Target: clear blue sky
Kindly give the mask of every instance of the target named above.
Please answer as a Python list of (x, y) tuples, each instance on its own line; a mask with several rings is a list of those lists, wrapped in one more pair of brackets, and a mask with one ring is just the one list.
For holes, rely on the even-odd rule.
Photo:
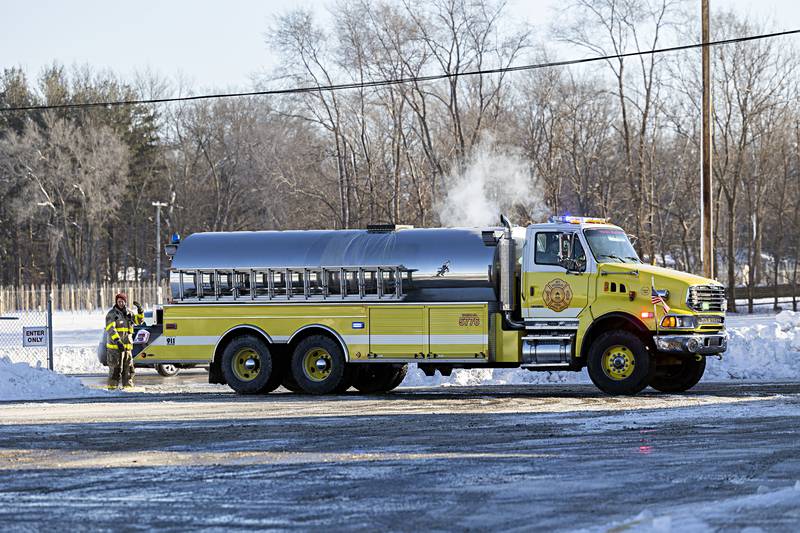
[[(124, 76), (149, 68), (172, 79), (180, 75), (192, 82), (196, 93), (211, 88), (235, 89), (251, 87), (252, 74), (265, 71), (275, 63), (264, 41), (264, 33), (273, 17), (297, 6), (309, 6), (321, 13), (332, 3), (326, 0), (225, 0), (139, 0), (135, 2), (100, 0), (0, 0), (0, 12), (4, 21), (0, 39), (0, 68), (21, 66), (34, 78), (44, 66), (56, 60), (67, 65), (87, 63), (97, 68), (109, 68)], [(800, 3), (796, 0), (710, 0), (712, 9), (730, 8), (759, 17), (773, 17), (779, 29), (800, 28)], [(544, 26), (550, 22), (553, 6), (559, 5), (559, 0), (509, 0), (509, 6), (516, 19)]]

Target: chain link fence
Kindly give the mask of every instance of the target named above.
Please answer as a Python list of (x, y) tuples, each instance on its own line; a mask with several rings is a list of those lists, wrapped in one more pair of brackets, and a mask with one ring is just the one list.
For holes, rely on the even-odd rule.
[(32, 366), (40, 366), (53, 369), (52, 350), (52, 302), (41, 311), (6, 311), (0, 315), (0, 358), (7, 357), (13, 362), (19, 362), (26, 363)]

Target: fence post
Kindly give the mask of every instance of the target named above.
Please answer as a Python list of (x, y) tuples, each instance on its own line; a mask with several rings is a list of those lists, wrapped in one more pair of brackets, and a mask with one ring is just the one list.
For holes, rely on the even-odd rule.
[(47, 300), (47, 319), (48, 341), (48, 367), (52, 372), (54, 369), (53, 336), (53, 319), (52, 321), (53, 310), (52, 293), (49, 293)]

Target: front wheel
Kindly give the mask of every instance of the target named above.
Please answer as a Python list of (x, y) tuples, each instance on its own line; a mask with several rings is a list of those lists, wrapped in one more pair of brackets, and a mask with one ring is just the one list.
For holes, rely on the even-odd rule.
[(670, 359), (663, 364), (657, 364), (655, 374), (650, 382), (650, 386), (658, 391), (670, 393), (673, 392), (683, 392), (689, 390), (700, 381), (704, 373), (706, 366), (706, 358), (702, 356), (687, 357)]
[(631, 332), (622, 330), (604, 333), (596, 339), (589, 350), (588, 365), (588, 373), (594, 384), (601, 390), (612, 395), (635, 395), (650, 384), (655, 369), (655, 365), (645, 344), (638, 336)]

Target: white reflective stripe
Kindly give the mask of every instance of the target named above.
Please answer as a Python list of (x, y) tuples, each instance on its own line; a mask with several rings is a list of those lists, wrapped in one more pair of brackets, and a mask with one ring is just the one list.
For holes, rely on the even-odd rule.
[[(167, 346), (165, 345), (174, 346), (214, 346), (217, 342), (219, 338), (218, 336), (175, 336), (163, 335), (154, 340), (150, 346)], [(174, 343), (167, 343), (167, 338), (174, 339)]]
[(372, 344), (385, 345), (412, 345), (421, 344), (426, 342), (426, 336), (422, 334), (400, 335), (384, 335), (376, 334), (369, 336), (369, 342)]
[(430, 344), (453, 344), (457, 345), (472, 344), (486, 344), (488, 341), (488, 335), (474, 334), (430, 334)]
[(525, 318), (575, 318), (584, 309), (581, 307), (573, 307), (567, 308), (560, 312), (554, 311), (548, 308), (529, 308), (527, 307), (522, 309), (522, 316)]
[[(429, 339), (424, 334), (404, 335), (364, 335), (341, 335), (346, 344), (407, 345), (415, 345), (429, 343), (434, 344), (451, 344), (455, 345), (486, 344), (488, 340), (488, 335), (476, 334), (431, 334)], [(219, 336), (175, 336), (163, 335), (154, 340), (150, 346), (213, 346), (219, 341)], [(291, 336), (272, 336), (273, 342), (288, 342)], [(167, 343), (167, 337), (174, 339), (174, 343)]]

